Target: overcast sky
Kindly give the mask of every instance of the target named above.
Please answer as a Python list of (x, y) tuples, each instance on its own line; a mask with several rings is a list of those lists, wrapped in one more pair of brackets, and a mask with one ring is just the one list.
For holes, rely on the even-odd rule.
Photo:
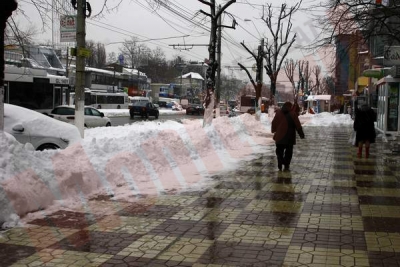
[[(187, 46), (185, 50), (174, 49), (171, 45), (195, 44), (200, 45), (209, 43), (209, 31), (210, 25), (203, 15), (196, 13), (201, 9), (209, 13), (209, 7), (196, 0), (169, 0), (169, 9), (163, 5), (153, 10), (145, 0), (124, 0), (117, 9), (109, 12), (103, 12), (101, 17), (92, 17), (87, 20), (87, 40), (93, 40), (106, 44), (106, 51), (119, 53), (120, 42), (135, 36), (144, 41), (146, 45), (152, 49), (159, 47), (163, 49), (168, 58), (179, 55), (190, 61), (202, 61), (208, 57), (207, 46)], [(230, 29), (223, 29), (222, 60), (224, 67), (224, 73), (240, 77), (246, 77), (243, 72), (229, 69), (228, 65), (237, 67), (237, 61), (246, 66), (252, 66), (255, 62), (239, 43), (243, 40), (249, 47), (256, 49), (261, 37), (268, 38), (267, 28), (261, 18), (265, 2), (260, 0), (237, 0), (237, 2), (230, 6), (227, 10), (237, 22), (236, 30)], [(318, 62), (318, 55), (311, 55), (298, 47), (309, 44), (316, 36), (317, 30), (312, 25), (312, 18), (307, 6), (320, 1), (305, 0), (302, 5), (302, 9), (297, 12), (293, 18), (293, 31), (298, 34), (297, 40), (288, 57), (299, 59), (306, 57), (313, 62)], [(24, 10), (29, 17), (29, 21), (18, 13), (16, 17), (19, 24), (24, 27), (29, 24), (35, 25), (41, 31), (40, 16), (29, 0), (19, 0), (20, 9)], [(51, 30), (49, 26), (44, 33), (37, 36), (36, 41), (51, 40)], [(99, 0), (90, 1), (93, 10), (93, 14), (97, 14), (101, 9), (103, 1)], [(278, 7), (285, 2), (290, 6), (298, 2), (293, 0), (283, 1), (274, 1), (273, 6)], [(228, 15), (223, 15), (223, 25), (232, 25), (232, 17)], [(110, 7), (114, 6), (121, 0), (108, 0)], [(171, 39), (145, 41), (149, 39), (160, 39), (169, 38)], [(226, 1), (216, 1), (223, 6)], [(59, 22), (55, 20), (55, 27), (59, 27)], [(268, 80), (266, 74), (264, 79)]]

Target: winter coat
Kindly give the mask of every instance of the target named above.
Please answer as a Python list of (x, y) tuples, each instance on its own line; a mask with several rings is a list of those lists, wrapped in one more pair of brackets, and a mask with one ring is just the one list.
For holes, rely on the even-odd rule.
[(281, 109), (277, 111), (271, 125), (271, 132), (274, 133), (273, 138), (276, 144), (295, 145), (296, 143), (296, 130), (300, 137), (304, 139), (304, 133), (300, 122), (295, 112), (290, 110), (290, 106), (284, 105)]
[(374, 112), (371, 108), (364, 106), (360, 109), (356, 109), (355, 114), (355, 118), (354, 122), (353, 127), (356, 132), (356, 139), (355, 146), (357, 146), (360, 141), (364, 142), (365, 141), (370, 141), (368, 142), (373, 143), (375, 142), (376, 134), (374, 124), (375, 118), (375, 114)]

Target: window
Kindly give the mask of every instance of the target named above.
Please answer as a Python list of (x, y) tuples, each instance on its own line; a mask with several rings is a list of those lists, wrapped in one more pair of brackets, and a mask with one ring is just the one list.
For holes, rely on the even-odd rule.
[(101, 113), (95, 109), (91, 109), (91, 112), (93, 116), (97, 116), (101, 117)]
[(52, 112), (53, 114), (62, 115), (73, 115), (75, 114), (75, 110), (72, 108), (62, 107), (58, 107), (60, 108), (55, 108)]
[(34, 83), (16, 82), (9, 82), (9, 103), (20, 106), (30, 109), (50, 109), (54, 108), (53, 103), (53, 85), (48, 83), (44, 83), (38, 82)]
[(84, 115), (91, 116), (92, 116), (92, 113), (90, 108), (85, 108), (84, 111)]

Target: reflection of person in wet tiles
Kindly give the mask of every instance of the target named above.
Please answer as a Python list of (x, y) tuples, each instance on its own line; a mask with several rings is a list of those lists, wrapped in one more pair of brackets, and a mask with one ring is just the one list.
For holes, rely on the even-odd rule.
[(271, 198), (277, 201), (271, 201), (271, 207), (272, 215), (274, 219), (274, 224), (287, 228), (294, 227), (291, 223), (296, 223), (295, 219), (297, 218), (301, 210), (302, 206), (301, 204), (303, 199), (301, 193), (296, 193), (294, 184), (292, 182), (292, 176), (291, 172), (278, 172), (276, 187), (272, 187), (271, 194), (274, 196)]

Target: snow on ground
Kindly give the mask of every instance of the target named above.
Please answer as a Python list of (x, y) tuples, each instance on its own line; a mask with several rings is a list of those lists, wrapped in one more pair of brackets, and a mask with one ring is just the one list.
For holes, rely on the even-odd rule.
[[(236, 168), (238, 161), (252, 159), (258, 154), (266, 151), (266, 146), (273, 144), (272, 135), (270, 131), (270, 118), (265, 114), (261, 114), (261, 120), (257, 121), (254, 116), (246, 114), (232, 118), (224, 117), (213, 119), (213, 125), (203, 128), (202, 119), (184, 120), (180, 123), (173, 121), (160, 122), (156, 121), (146, 121), (123, 126), (93, 128), (85, 130), (85, 139), (63, 150), (38, 152), (33, 150), (32, 146), (19, 144), (11, 135), (1, 133), (0, 144), (0, 222), (5, 222), (2, 227), (10, 227), (20, 222), (19, 216), (25, 216), (26, 221), (61, 208), (66, 209), (85, 209), (88, 198), (99, 195), (107, 195), (115, 199), (130, 201), (141, 195), (157, 195), (167, 192), (178, 192), (199, 189), (211, 183), (210, 175)], [(328, 113), (300, 116), (300, 121), (309, 126), (348, 125), (352, 122), (348, 115), (335, 115)], [(108, 114), (116, 114), (118, 110)]]

